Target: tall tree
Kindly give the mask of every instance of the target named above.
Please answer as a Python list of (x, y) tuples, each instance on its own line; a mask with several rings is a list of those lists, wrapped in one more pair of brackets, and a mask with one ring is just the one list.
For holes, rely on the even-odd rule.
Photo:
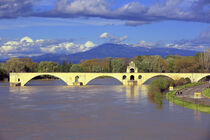
[(79, 65), (81, 64), (73, 64), (71, 68), (70, 67), (70, 72), (83, 72), (83, 70), (81, 66)]
[(194, 60), (196, 59), (192, 56), (187, 56), (189, 57), (183, 57), (175, 60), (174, 66), (175, 72), (181, 72), (185, 73), (192, 72), (198, 72), (199, 70), (199, 63)]
[(59, 70), (59, 63), (50, 61), (42, 61), (44, 62), (40, 62), (38, 67), (38, 71), (41, 72), (58, 72)]
[(206, 49), (203, 53), (198, 54), (199, 56), (199, 61), (201, 65), (203, 73), (204, 72), (210, 72), (210, 48)]
[(81, 67), (85, 70), (83, 71), (90, 72), (110, 72), (111, 70), (110, 66), (111, 64), (110, 65), (111, 58), (107, 58), (103, 59), (92, 59), (84, 61), (81, 63)]
[(61, 65), (60, 67), (60, 71), (63, 72), (69, 72), (72, 65), (69, 61), (67, 64), (65, 60), (64, 60)]
[(112, 72), (125, 72), (126, 71), (126, 67), (125, 63), (122, 59), (118, 58), (114, 58), (113, 60), (112, 58), (111, 64)]
[(18, 58), (11, 58), (11, 59), (7, 61), (5, 65), (7, 73), (14, 72), (25, 72), (26, 70), (25, 64)]

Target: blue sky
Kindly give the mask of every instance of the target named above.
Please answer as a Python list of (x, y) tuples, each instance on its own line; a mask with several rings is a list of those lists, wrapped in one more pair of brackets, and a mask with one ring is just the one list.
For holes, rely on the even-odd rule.
[(210, 0), (135, 0), (137, 1), (129, 0), (49, 0), (0, 0), (0, 55), (5, 58), (13, 56), (30, 55), (37, 55), (45, 53), (74, 53), (88, 50), (104, 43), (117, 43), (128, 44), (135, 47), (171, 47), (181, 49), (203, 50), (210, 47)]

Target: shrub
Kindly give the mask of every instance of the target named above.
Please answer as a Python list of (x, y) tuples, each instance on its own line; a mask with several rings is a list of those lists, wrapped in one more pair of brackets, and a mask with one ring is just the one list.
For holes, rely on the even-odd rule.
[(191, 80), (188, 78), (179, 78), (181, 79), (177, 80), (174, 81), (176, 87), (177, 86), (183, 85), (186, 84), (191, 83)]

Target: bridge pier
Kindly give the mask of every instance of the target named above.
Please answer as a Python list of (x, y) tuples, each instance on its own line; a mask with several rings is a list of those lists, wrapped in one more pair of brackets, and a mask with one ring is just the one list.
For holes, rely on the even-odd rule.
[(14, 87), (21, 86), (21, 83), (10, 83), (10, 87)]
[(83, 83), (81, 82), (75, 82), (74, 81), (73, 86), (83, 86)]

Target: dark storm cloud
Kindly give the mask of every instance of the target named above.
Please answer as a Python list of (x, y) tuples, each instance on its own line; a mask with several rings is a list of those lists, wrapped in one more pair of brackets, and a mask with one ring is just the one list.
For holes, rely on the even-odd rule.
[(1, 20), (3, 18), (15, 18), (21, 16), (30, 16), (32, 13), (33, 5), (35, 1), (36, 0), (0, 0), (0, 16)]
[(107, 19), (116, 19), (125, 21), (126, 25), (132, 26), (136, 26), (144, 24), (148, 24), (153, 22), (169, 20), (173, 20), (188, 21), (197, 22), (210, 23), (210, 0), (174, 0), (158, 1), (151, 5), (152, 6), (147, 6), (138, 2), (131, 2), (122, 6), (117, 9), (113, 9), (111, 4), (110, 4), (105, 0), (72, 0), (74, 1), (66, 0), (59, 0), (55, 3), (53, 8), (39, 12), (35, 10), (40, 8), (33, 4), (38, 1), (32, 0), (2, 0), (0, 3), (0, 18), (13, 18), (22, 16), (47, 17), (73, 18), (84, 17), (84, 18), (97, 17)]

